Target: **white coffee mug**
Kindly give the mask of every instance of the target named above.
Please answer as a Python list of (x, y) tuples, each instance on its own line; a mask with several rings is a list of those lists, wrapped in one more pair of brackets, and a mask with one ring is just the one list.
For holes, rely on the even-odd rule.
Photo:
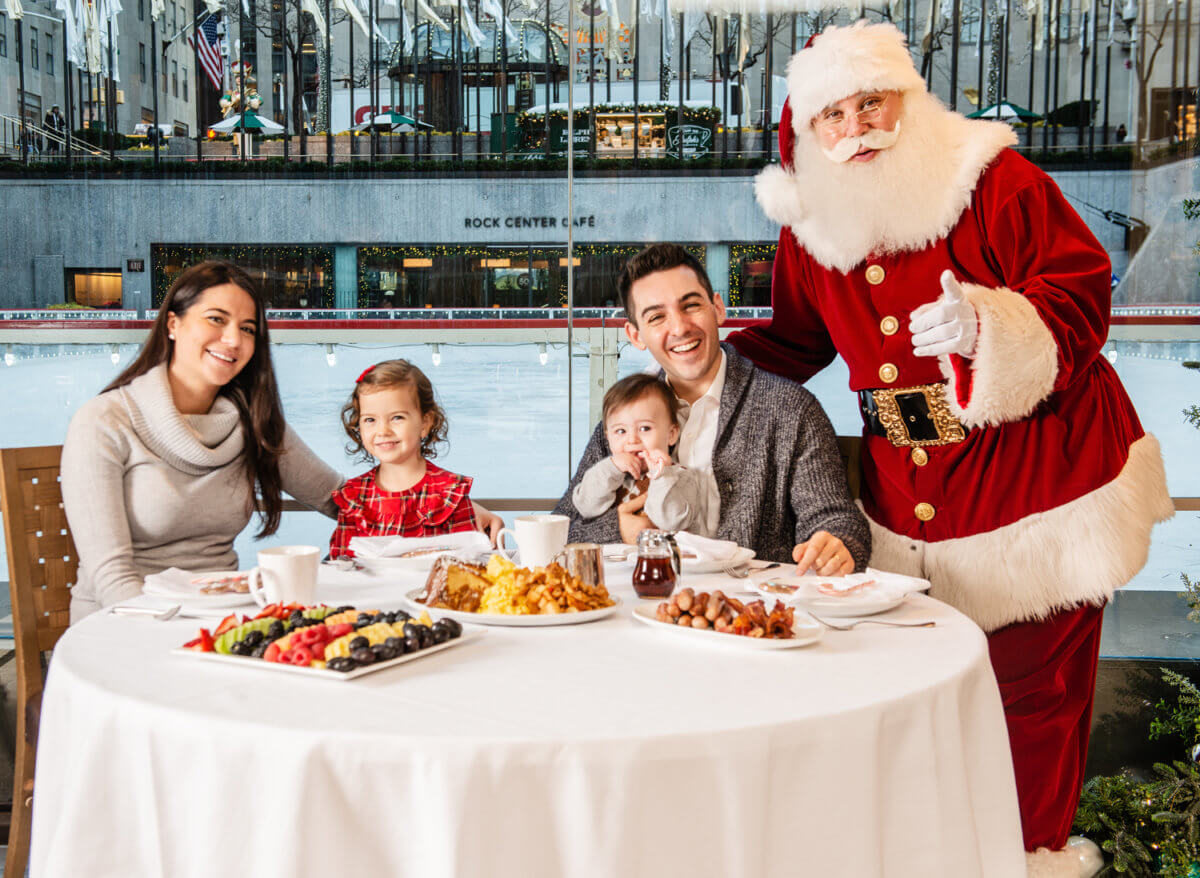
[(257, 555), (259, 565), (248, 572), (250, 594), (261, 608), (274, 603), (299, 603), (307, 606), (315, 603), (316, 587), (321, 550), (314, 546), (280, 546), (260, 550)]
[(526, 567), (546, 567), (567, 543), (569, 520), (568, 516), (553, 514), (534, 514), (515, 518), (513, 529), (503, 528), (498, 535), (497, 544), (500, 549), (507, 552), (513, 551), (505, 543), (505, 537), (515, 540), (521, 564)]

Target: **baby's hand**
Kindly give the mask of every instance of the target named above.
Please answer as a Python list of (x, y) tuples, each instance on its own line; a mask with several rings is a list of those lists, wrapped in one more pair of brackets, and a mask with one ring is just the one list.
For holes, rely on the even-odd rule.
[(627, 474), (636, 480), (642, 477), (646, 471), (646, 463), (636, 454), (625, 452), (617, 452), (612, 455), (612, 460), (615, 466), (621, 471)]
[(645, 462), (650, 479), (657, 479), (662, 473), (665, 468), (671, 464), (671, 459), (667, 454), (660, 450), (655, 449), (641, 452), (638, 454)]

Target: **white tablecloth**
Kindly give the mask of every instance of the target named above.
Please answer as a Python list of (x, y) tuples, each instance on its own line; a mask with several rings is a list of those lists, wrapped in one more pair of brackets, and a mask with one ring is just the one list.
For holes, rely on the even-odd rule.
[[(864, 626), (804, 648), (760, 653), (695, 642), (635, 622), (627, 566), (609, 568), (610, 589), (626, 602), (616, 616), (594, 624), (536, 629), (491, 628), (476, 642), (353, 681), (328, 681), (203, 662), (168, 652), (195, 634), (196, 620), (157, 621), (97, 614), (66, 632), (52, 660), (43, 704), (32, 833), (34, 878), (97, 876), (365, 876), (571, 878), (575, 876), (910, 876), (914, 878), (1024, 875), (1024, 862), (1007, 734), (983, 635), (966, 617), (922, 595), (887, 618), (935, 618), (937, 628), (909, 630)], [(392, 608), (417, 581), (323, 571), (319, 600)], [(708, 588), (721, 577), (692, 577), (691, 583)]]

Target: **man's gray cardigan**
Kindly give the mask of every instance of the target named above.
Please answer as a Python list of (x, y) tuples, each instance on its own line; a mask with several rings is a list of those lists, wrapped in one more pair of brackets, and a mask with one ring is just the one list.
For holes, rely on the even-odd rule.
[[(781, 561), (791, 560), (793, 547), (821, 529), (840, 538), (854, 557), (857, 571), (864, 568), (870, 555), (870, 533), (866, 520), (852, 500), (834, 431), (825, 412), (812, 394), (800, 385), (757, 368), (728, 344), (721, 344), (727, 358), (726, 378), (720, 401), (717, 436), (712, 461), (720, 498), (720, 517), (716, 536), (755, 550), (758, 558)], [(568, 489), (554, 511), (571, 517), (570, 540), (603, 543), (621, 542), (616, 508), (594, 518), (583, 518), (571, 501), (573, 490), (589, 467), (610, 454), (602, 423), (595, 430)]]

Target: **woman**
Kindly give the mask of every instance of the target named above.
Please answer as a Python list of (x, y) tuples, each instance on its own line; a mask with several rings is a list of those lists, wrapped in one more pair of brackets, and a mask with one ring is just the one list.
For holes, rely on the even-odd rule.
[(63, 449), (61, 475), (64, 506), (79, 555), (79, 580), (72, 590), (71, 621), (141, 593), (145, 576), (172, 567), (193, 570), (236, 569), (238, 560), (232, 544), (257, 508), (262, 522), (258, 538), (276, 533), (280, 523), (283, 492), (332, 517), (337, 513), (330, 495), (344, 480), (320, 459), (285, 425), (272, 365), (264, 302), (254, 283), (242, 270), (226, 262), (208, 261), (184, 270), (169, 290), (145, 345), (136, 360), (97, 397), (81, 407), (70, 423)]

